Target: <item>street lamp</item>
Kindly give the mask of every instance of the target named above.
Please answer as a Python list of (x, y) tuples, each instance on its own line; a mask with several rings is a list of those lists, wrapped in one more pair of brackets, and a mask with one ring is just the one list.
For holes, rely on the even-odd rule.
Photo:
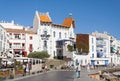
[(44, 34), (41, 35), (41, 39), (42, 39), (44, 43), (43, 47), (44, 51), (47, 51), (47, 40), (49, 39), (50, 35), (47, 34), (47, 31), (44, 31)]

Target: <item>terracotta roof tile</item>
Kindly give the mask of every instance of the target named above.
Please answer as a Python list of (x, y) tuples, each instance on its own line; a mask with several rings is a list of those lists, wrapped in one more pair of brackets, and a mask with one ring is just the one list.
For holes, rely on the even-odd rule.
[(74, 28), (75, 26), (75, 24), (73, 18), (65, 18), (65, 19), (62, 25), (68, 27), (72, 26), (71, 25), (72, 23)]
[(39, 15), (41, 23), (42, 22), (46, 22), (51, 23), (52, 22), (50, 18), (46, 15)]
[(15, 29), (5, 28), (6, 31), (12, 33), (24, 33), (31, 34), (35, 34), (33, 31), (29, 30), (17, 29)]

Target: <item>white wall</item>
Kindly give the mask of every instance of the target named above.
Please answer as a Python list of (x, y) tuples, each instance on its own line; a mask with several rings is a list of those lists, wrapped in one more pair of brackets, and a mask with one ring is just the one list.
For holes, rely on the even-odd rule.
[(7, 40), (8, 42), (7, 35), (7, 34), (4, 28), (2, 28), (4, 27), (0, 25), (0, 56), (2, 52), (3, 54), (7, 51), (9, 46), (8, 47), (8, 43)]
[[(32, 44), (33, 48), (33, 52), (36, 51), (38, 51), (39, 46), (38, 41), (38, 36), (35, 34), (26, 34), (26, 40), (25, 38), (26, 46), (25, 45), (26, 49), (25, 49), (29, 55), (29, 45)], [(32, 40), (30, 40), (30, 36), (32, 36)]]
[[(44, 50), (43, 47), (44, 44), (42, 39), (41, 36), (42, 35), (44, 30), (47, 30), (47, 32), (50, 36), (48, 40), (47, 41), (47, 50), (48, 52), (51, 56), (52, 58), (54, 55), (54, 50), (56, 54), (56, 41), (59, 40), (65, 39), (69, 39), (70, 35), (71, 32), (71, 36), (75, 38), (74, 35), (75, 37), (74, 31), (74, 27), (73, 29), (72, 24), (70, 28), (66, 28), (59, 26), (55, 26), (51, 24), (45, 23), (44, 24), (40, 23), (40, 20), (38, 15), (40, 14), (38, 13), (34, 14), (37, 16), (34, 17), (34, 21), (33, 24), (34, 22), (33, 29), (38, 29), (37, 32), (37, 34), (39, 38), (38, 40), (39, 40), (40, 47), (39, 51), (43, 51)], [(53, 33), (55, 30), (55, 35), (57, 36), (53, 37)], [(59, 38), (59, 32), (61, 32), (61, 38)], [(49, 15), (50, 14), (47, 14), (50, 19), (51, 19)], [(66, 32), (66, 36), (65, 38), (65, 34)]]
[(91, 62), (90, 61), (89, 55), (74, 55), (73, 59), (74, 57), (74, 65), (76, 65), (76, 61), (77, 59), (79, 63), (83, 66), (89, 65), (87, 64)]
[(96, 37), (91, 35), (89, 35), (89, 54), (91, 58), (93, 53), (94, 54), (94, 58), (98, 57), (96, 55)]

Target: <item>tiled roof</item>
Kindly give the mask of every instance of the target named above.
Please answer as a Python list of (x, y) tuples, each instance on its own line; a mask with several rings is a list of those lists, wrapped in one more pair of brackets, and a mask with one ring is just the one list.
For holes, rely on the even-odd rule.
[(69, 17), (71, 18), (65, 18), (65, 19), (62, 25), (68, 27), (72, 26), (71, 25), (72, 23), (74, 28), (75, 27), (75, 23), (73, 18)]
[(6, 31), (10, 33), (24, 33), (31, 34), (35, 34), (33, 31), (29, 30), (17, 29), (15, 29), (5, 28)]
[(51, 20), (47, 15), (42, 14), (38, 16), (40, 17), (40, 20), (41, 22), (45, 22), (49, 23), (53, 22)]

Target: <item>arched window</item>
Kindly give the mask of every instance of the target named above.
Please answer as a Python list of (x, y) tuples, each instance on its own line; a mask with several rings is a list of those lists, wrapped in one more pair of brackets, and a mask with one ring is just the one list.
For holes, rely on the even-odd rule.
[(65, 32), (65, 37), (66, 39), (67, 35)]
[(43, 33), (45, 35), (47, 35), (47, 30), (48, 29), (44, 28)]
[(44, 34), (47, 35), (47, 31), (45, 29)]
[(47, 41), (44, 41), (44, 47), (47, 48)]
[(59, 38), (61, 38), (61, 32), (59, 32)]
[(55, 30), (53, 33), (53, 37), (55, 37)]

